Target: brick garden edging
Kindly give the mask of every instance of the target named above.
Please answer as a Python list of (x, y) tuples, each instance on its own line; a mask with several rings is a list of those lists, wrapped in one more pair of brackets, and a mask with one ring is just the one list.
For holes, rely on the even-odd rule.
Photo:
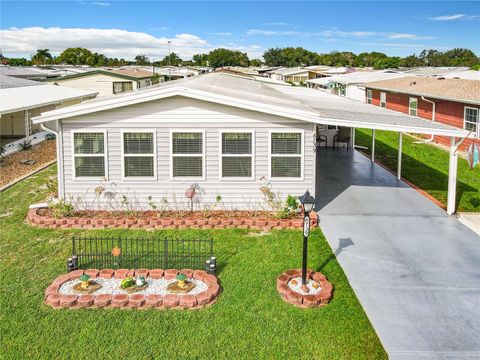
[[(148, 308), (163, 309), (167, 308), (178, 309), (198, 309), (213, 304), (216, 300), (221, 290), (216, 276), (208, 274), (202, 270), (182, 269), (184, 270), (169, 269), (165, 270), (159, 269), (140, 269), (136, 270), (122, 269), (115, 270), (111, 269), (104, 269), (102, 270), (92, 269), (86, 270), (76, 270), (58, 277), (45, 289), (45, 303), (54, 308), (68, 308), (72, 309), (87, 308)], [(146, 278), (171, 280), (175, 278), (178, 273), (182, 273), (190, 277), (205, 282), (208, 286), (207, 290), (194, 295), (184, 294), (150, 294), (146, 296), (142, 294), (101, 294), (97, 295), (93, 294), (78, 295), (64, 294), (59, 293), (60, 286), (69, 281), (77, 279), (83, 274), (87, 274), (93, 279), (98, 277), (107, 279), (112, 278), (120, 279), (130, 276), (141, 275)]]
[[(194, 228), (201, 229), (224, 228), (236, 228), (266, 230), (277, 229), (301, 229), (303, 225), (303, 218), (288, 219), (234, 218), (190, 218), (186, 217), (180, 218), (165, 218), (157, 217), (147, 218), (125, 217), (111, 218), (113, 217), (97, 218), (74, 217), (58, 218), (41, 215), (37, 211), (41, 209), (29, 209), (27, 216), (27, 221), (30, 225), (44, 228), (65, 229), (90, 229), (107, 228), (160, 229), (171, 229)], [(311, 227), (317, 226), (318, 222), (316, 212), (311, 212)]]
[(288, 270), (278, 276), (277, 281), (277, 290), (284, 301), (288, 303), (302, 308), (313, 307), (318, 307), (325, 306), (330, 300), (333, 294), (333, 285), (327, 280), (326, 276), (319, 272), (313, 272), (310, 268), (307, 272), (307, 279), (312, 279), (320, 284), (321, 291), (316, 294), (302, 294), (291, 289), (288, 284), (291, 279), (301, 276), (302, 270), (300, 269), (291, 269), (293, 270)]

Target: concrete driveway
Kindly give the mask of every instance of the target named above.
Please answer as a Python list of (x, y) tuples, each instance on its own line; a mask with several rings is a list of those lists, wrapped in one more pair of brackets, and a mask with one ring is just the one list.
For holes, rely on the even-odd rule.
[(387, 352), (391, 359), (480, 359), (480, 237), (457, 220), (455, 216), (449, 216), (440, 208), (385, 170), (357, 152), (341, 150), (319, 150), (317, 156), (317, 192), (320, 226)]

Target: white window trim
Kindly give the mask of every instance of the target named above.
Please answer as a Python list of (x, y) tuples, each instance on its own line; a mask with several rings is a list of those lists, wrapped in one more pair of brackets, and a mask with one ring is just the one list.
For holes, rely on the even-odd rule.
[(367, 89), (366, 99), (367, 104), (372, 104), (373, 100), (373, 91), (371, 89)]
[[(409, 97), (409, 111), (408, 113), (409, 115), (418, 117), (418, 98), (414, 97)], [(411, 107), (411, 103), (414, 102), (416, 103), (416, 108), (415, 110), (416, 114), (414, 115), (411, 114), (412, 109)]]
[[(251, 181), (255, 179), (255, 131), (248, 129), (221, 129), (219, 132), (219, 180), (224, 181)], [(222, 154), (222, 135), (225, 133), (250, 133), (252, 136), (252, 151), (251, 155), (245, 154)], [(223, 157), (251, 157), (251, 171), (252, 177), (222, 177), (223, 171)]]
[(469, 109), (476, 110), (477, 112), (476, 132), (475, 136), (478, 138), (480, 138), (480, 108), (466, 106), (465, 105), (464, 110), (463, 129), (466, 129), (466, 122), (471, 123), (471, 122), (466, 120), (466, 115), (467, 109)]
[[(169, 146), (170, 160), (170, 181), (177, 181), (194, 180), (198, 181), (205, 180), (206, 168), (206, 134), (205, 129), (200, 130), (198, 129), (190, 129), (170, 129), (170, 142)], [(173, 133), (202, 133), (202, 154), (173, 154)], [(173, 177), (173, 156), (180, 157), (190, 157), (197, 156), (202, 158), (202, 177)]]
[[(123, 181), (132, 181), (153, 180), (157, 180), (157, 137), (155, 129), (122, 129), (120, 134), (121, 160), (121, 177)], [(124, 133), (153, 133), (153, 154), (154, 173), (153, 177), (144, 177), (146, 176), (138, 177), (133, 176), (129, 177), (125, 176), (125, 157), (131, 156), (132, 157), (151, 157), (152, 154), (124, 154)]]
[[(379, 106), (382, 107), (386, 108), (387, 106), (387, 93), (385, 92), (380, 92), (380, 97)], [(382, 94), (384, 95), (384, 99), (383, 104), (384, 102), (385, 106), (382, 106), (382, 96), (383, 98)]]
[[(86, 129), (84, 130), (71, 130), (71, 150), (72, 172), (72, 180), (77, 181), (91, 181), (93, 180), (98, 182), (102, 177), (91, 176), (85, 177), (77, 177), (75, 167), (75, 157), (104, 157), (104, 177), (108, 180), (108, 146), (107, 131), (104, 129)], [(104, 154), (90, 154), (92, 155), (84, 154), (75, 154), (74, 136), (78, 133), (104, 133)]]
[[(304, 134), (304, 130), (288, 129), (282, 130), (270, 130), (268, 134), (268, 178), (274, 180), (295, 182), (304, 180), (304, 153), (305, 143), (304, 138), (305, 138)], [(272, 134), (276, 133), (301, 133), (301, 154), (284, 154), (272, 155), (271, 151), (272, 135)], [(272, 163), (272, 157), (276, 157), (274, 156), (281, 157), (296, 157), (301, 156), (301, 172), (300, 177), (273, 177), (272, 174), (271, 161)]]

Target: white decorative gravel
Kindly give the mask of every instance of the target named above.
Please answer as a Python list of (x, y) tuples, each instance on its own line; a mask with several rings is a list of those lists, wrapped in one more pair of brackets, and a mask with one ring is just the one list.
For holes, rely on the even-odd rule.
[[(303, 295), (309, 294), (310, 295), (314, 295), (320, 292), (321, 290), (320, 284), (318, 284), (319, 286), (315, 289), (313, 286), (314, 281), (310, 279), (307, 279), (307, 287), (310, 291), (307, 293), (301, 290), (301, 284), (302, 280), (301, 277), (296, 277), (288, 282), (288, 286), (294, 291), (299, 293)], [(296, 286), (291, 284), (292, 280), (296, 280), (297, 282)]]
[[(170, 293), (167, 289), (168, 285), (177, 281), (178, 280), (153, 279), (147, 278), (146, 281), (148, 285), (146, 289), (130, 294), (126, 291), (120, 288), (120, 286), (122, 279), (113, 279), (95, 278), (97, 279), (92, 279), (103, 287), (92, 293), (93, 295), (108, 294), (126, 294), (130, 295), (137, 294), (142, 294), (146, 295), (153, 294), (165, 295)], [(208, 285), (203, 281), (191, 278), (187, 281), (193, 282), (196, 286), (186, 294), (179, 293), (180, 296), (188, 294), (189, 295), (196, 295), (208, 289)], [(71, 280), (61, 285), (59, 292), (61, 294), (74, 294), (78, 295), (79, 293), (73, 290), (74, 285), (80, 281), (77, 280)]]

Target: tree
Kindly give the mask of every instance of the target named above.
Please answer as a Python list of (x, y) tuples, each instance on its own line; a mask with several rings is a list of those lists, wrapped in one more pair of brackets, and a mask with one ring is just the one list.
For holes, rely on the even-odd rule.
[(221, 48), (219, 48), (212, 51), (208, 54), (208, 60), (209, 66), (216, 68), (226, 66), (240, 66), (247, 67), (249, 64), (249, 60), (247, 54), (242, 52)]
[(278, 48), (272, 48), (265, 51), (263, 55), (265, 62), (266, 66), (285, 66), (285, 61), (283, 57), (283, 49), (281, 49), (277, 47)]
[(441, 66), (446, 63), (445, 62), (444, 54), (441, 52), (437, 50), (432, 50), (434, 49), (427, 50), (425, 49), (420, 53), (419, 58), (422, 62), (423, 67), (424, 66)]
[(169, 65), (173, 66), (177, 66), (182, 65), (183, 61), (176, 53), (172, 52), (171, 54), (166, 56), (161, 62), (161, 65), (165, 66)]
[(253, 66), (258, 67), (262, 66), (262, 61), (259, 59), (254, 59), (250, 60), (250, 66)]
[(151, 64), (149, 58), (145, 55), (141, 54), (142, 55), (137, 55), (134, 60), (135, 60), (136, 65), (143, 66)]
[(208, 66), (208, 54), (194, 54), (192, 58), (194, 65), (199, 66)]
[(448, 51), (443, 54), (444, 58), (448, 62), (448, 66), (472, 66), (476, 64), (479, 60), (475, 54), (471, 50), (462, 48), (455, 48)]
[(375, 63), (379, 60), (387, 58), (387, 55), (383, 53), (379, 52), (365, 52), (361, 53), (356, 56), (353, 64), (357, 67), (373, 67)]
[(32, 63), (36, 65), (42, 65), (51, 63), (53, 59), (49, 49), (38, 49), (36, 53), (31, 57)]
[(405, 67), (413, 68), (414, 67), (421, 67), (423, 64), (422, 60), (419, 58), (414, 54), (401, 59), (400, 64), (400, 66)]
[(6, 58), (5, 62), (6, 61), (10, 66), (28, 66), (32, 65), (32, 62), (24, 58)]
[(64, 63), (74, 65), (83, 65), (87, 64), (87, 59), (91, 57), (92, 55), (91, 51), (87, 49), (78, 47), (76, 48), (68, 48), (63, 51), (57, 59), (57, 63)]
[(470, 69), (473, 70), (480, 71), (480, 63), (478, 64), (477, 64), (471, 67)]
[(400, 63), (400, 58), (398, 57), (386, 57), (388, 58), (381, 59), (377, 61), (374, 65), (374, 69), (378, 70), (383, 69), (389, 69), (398, 68)]

